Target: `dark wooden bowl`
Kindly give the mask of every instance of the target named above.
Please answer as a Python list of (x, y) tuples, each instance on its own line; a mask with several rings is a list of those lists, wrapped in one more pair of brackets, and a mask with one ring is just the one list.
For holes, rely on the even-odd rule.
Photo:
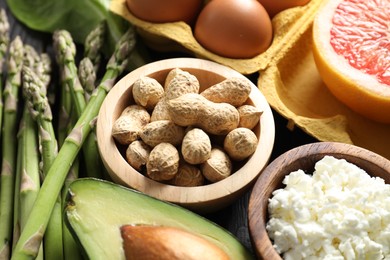
[(251, 193), (248, 209), (248, 213), (250, 237), (256, 254), (259, 258), (268, 260), (281, 259), (281, 257), (274, 249), (266, 230), (266, 224), (268, 220), (268, 199), (272, 196), (272, 192), (279, 188), (283, 188), (282, 182), (285, 176), (294, 171), (301, 169), (308, 173), (313, 173), (315, 163), (327, 155), (346, 160), (356, 165), (364, 170), (372, 176), (376, 176), (385, 180), (385, 183), (390, 184), (390, 161), (383, 157), (373, 152), (357, 146), (348, 144), (332, 142), (319, 142), (301, 146), (293, 149), (281, 155), (269, 164), (264, 170), (256, 182)]

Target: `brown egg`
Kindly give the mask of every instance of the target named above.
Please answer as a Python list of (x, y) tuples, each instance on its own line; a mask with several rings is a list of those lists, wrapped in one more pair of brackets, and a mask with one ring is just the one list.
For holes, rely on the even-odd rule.
[(307, 4), (310, 0), (258, 0), (264, 7), (267, 11), (271, 18), (275, 16), (278, 13), (286, 9)]
[(189, 24), (194, 22), (203, 4), (203, 0), (139, 0), (126, 0), (126, 3), (129, 10), (133, 15), (145, 21), (157, 23), (170, 22), (183, 21)]
[(195, 24), (194, 35), (197, 41), (206, 49), (221, 56), (238, 59), (243, 58), (251, 58), (265, 51), (271, 44), (273, 35), (271, 22), (269, 16), (263, 6), (256, 0), (212, 0), (201, 11)]

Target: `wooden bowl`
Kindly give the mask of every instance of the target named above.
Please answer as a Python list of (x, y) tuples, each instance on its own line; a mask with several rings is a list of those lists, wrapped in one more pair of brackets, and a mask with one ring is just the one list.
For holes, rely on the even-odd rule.
[(313, 173), (315, 163), (320, 160), (326, 155), (341, 159), (342, 158), (356, 165), (364, 170), (372, 176), (376, 176), (384, 179), (387, 184), (390, 184), (390, 161), (379, 155), (366, 149), (354, 145), (334, 142), (319, 142), (301, 146), (293, 149), (281, 155), (273, 161), (265, 168), (256, 182), (251, 193), (248, 209), (248, 213), (250, 237), (257, 256), (261, 259), (273, 260), (276, 259), (282, 259), (280, 255), (274, 249), (266, 230), (266, 224), (268, 221), (268, 199), (272, 196), (272, 192), (277, 189), (283, 188), (282, 182), (285, 176), (294, 171), (301, 169), (308, 173)]
[(249, 81), (245, 76), (230, 68), (211, 61), (194, 58), (175, 58), (154, 62), (141, 67), (131, 72), (125, 76), (114, 86), (105, 99), (98, 115), (97, 126), (98, 147), (104, 164), (114, 182), (133, 188), (158, 199), (178, 204), (201, 213), (208, 213), (222, 208), (230, 204), (252, 186), (260, 173), (267, 164), (273, 148), (275, 132), (274, 119), (270, 108), (265, 98), (255, 85), (251, 83), (252, 89), (247, 103), (254, 105), (263, 111), (259, 123), (253, 130), (259, 139), (258, 146), (254, 154), (229, 177), (216, 183), (195, 187), (178, 187), (157, 182), (144, 176), (129, 165), (111, 135), (111, 131), (113, 124), (125, 107), (133, 103), (132, 96), (132, 88), (133, 82), (142, 76), (148, 76), (154, 78), (162, 84), (169, 71), (175, 68), (180, 68), (196, 76), (199, 81), (202, 90), (211, 86), (229, 77), (241, 77)]

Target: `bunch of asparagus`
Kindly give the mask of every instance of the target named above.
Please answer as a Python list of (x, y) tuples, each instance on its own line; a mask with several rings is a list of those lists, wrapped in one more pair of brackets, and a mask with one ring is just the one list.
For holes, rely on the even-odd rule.
[[(54, 59), (58, 66), (52, 66), (52, 58), (46, 53), (38, 53), (33, 47), (23, 43), (20, 36), (10, 40), (8, 19), (4, 10), (0, 10), (0, 125), (2, 166), (1, 170), (0, 203), (0, 259), (81, 259), (80, 251), (63, 220), (62, 212), (65, 194), (68, 186), (73, 180), (84, 176), (100, 178), (106, 178), (98, 152), (94, 128), (94, 123), (103, 100), (118, 78), (126, 69), (135, 45), (135, 33), (131, 26), (118, 43), (114, 52), (103, 68), (101, 51), (105, 34), (105, 24), (101, 23), (88, 36), (85, 42), (82, 60), (76, 64), (76, 46), (69, 32), (60, 29), (53, 34)], [(55, 103), (51, 102), (49, 86), (58, 86), (55, 91)], [(51, 77), (53, 67), (59, 69), (60, 81)], [(103, 76), (98, 78), (98, 70), (103, 71)]]

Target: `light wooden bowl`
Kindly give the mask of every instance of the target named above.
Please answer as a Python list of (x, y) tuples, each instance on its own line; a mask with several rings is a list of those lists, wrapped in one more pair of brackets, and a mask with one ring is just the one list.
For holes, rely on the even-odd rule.
[(268, 200), (272, 195), (273, 191), (283, 187), (282, 182), (285, 176), (294, 171), (301, 169), (309, 173), (313, 173), (315, 163), (320, 160), (327, 154), (336, 158), (343, 158), (349, 162), (354, 164), (366, 171), (369, 175), (383, 178), (387, 184), (390, 184), (390, 161), (383, 157), (375, 153), (363, 148), (349, 144), (333, 142), (319, 142), (301, 146), (293, 149), (281, 155), (273, 161), (265, 168), (255, 184), (251, 193), (248, 209), (248, 213), (250, 237), (257, 256), (261, 259), (273, 260), (276, 259), (282, 259), (280, 255), (275, 251), (266, 230), (266, 224), (268, 220)]
[(247, 103), (252, 104), (263, 111), (259, 123), (253, 130), (259, 139), (258, 146), (254, 154), (229, 177), (219, 182), (197, 187), (178, 187), (157, 182), (144, 176), (129, 165), (111, 135), (111, 131), (113, 124), (125, 107), (133, 103), (132, 96), (132, 83), (142, 76), (148, 76), (157, 79), (161, 84), (169, 71), (175, 68), (180, 68), (189, 72), (198, 78), (202, 90), (229, 77), (238, 77), (247, 78), (234, 70), (211, 61), (194, 58), (175, 58), (154, 62), (141, 67), (124, 76), (110, 91), (103, 103), (98, 116), (97, 127), (98, 146), (103, 162), (113, 181), (132, 188), (156, 198), (183, 206), (200, 213), (208, 213), (226, 207), (251, 187), (268, 162), (273, 148), (275, 133), (274, 119), (270, 108), (265, 98), (252, 82), (252, 90)]

